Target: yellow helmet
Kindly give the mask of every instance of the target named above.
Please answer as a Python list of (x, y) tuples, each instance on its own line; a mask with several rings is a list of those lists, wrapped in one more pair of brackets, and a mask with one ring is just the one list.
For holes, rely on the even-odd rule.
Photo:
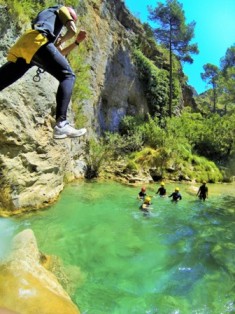
[(165, 185), (164, 182), (161, 182), (161, 186), (164, 186)]
[(180, 190), (178, 186), (177, 188), (176, 186), (175, 191), (179, 191)]
[(145, 199), (145, 203), (146, 201), (147, 203), (151, 202), (151, 199), (148, 195)]

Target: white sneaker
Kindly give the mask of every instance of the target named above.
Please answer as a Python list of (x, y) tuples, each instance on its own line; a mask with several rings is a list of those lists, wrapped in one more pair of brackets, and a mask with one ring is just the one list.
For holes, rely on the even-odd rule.
[(72, 138), (79, 137), (85, 134), (86, 133), (86, 129), (84, 128), (80, 129), (76, 129), (69, 125), (68, 121), (64, 126), (60, 126), (56, 125), (54, 128), (54, 132), (53, 137), (56, 139), (62, 139), (68, 137)]

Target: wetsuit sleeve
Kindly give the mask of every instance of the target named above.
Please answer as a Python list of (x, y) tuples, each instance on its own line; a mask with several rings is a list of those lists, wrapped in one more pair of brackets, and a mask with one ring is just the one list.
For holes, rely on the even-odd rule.
[(59, 18), (64, 26), (65, 26), (68, 21), (73, 21), (73, 19), (70, 14), (68, 10), (65, 6), (63, 6), (58, 10), (58, 14)]

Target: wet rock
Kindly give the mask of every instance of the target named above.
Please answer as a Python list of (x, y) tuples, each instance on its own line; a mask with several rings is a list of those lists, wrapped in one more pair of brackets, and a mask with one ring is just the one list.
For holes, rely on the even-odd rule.
[(67, 313), (72, 314), (79, 314), (80, 312), (72, 301), (70, 297), (60, 284), (54, 274), (48, 271), (43, 265), (45, 261), (38, 249), (36, 239), (31, 229), (20, 232), (13, 240), (10, 254), (0, 265), (0, 307), (6, 308), (23, 314), (33, 314), (37, 313), (44, 314), (50, 314), (54, 313), (59, 314), (63, 314)]

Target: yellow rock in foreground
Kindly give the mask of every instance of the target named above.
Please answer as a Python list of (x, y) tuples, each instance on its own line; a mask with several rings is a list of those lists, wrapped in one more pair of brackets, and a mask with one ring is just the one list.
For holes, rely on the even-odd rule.
[(0, 314), (5, 312), (1, 308), (11, 310), (21, 314), (79, 314), (80, 312), (60, 284), (54, 274), (45, 269), (40, 263), (40, 257), (41, 255), (38, 249), (35, 237), (31, 229), (27, 229), (17, 235), (13, 240), (11, 254), (0, 264)]

